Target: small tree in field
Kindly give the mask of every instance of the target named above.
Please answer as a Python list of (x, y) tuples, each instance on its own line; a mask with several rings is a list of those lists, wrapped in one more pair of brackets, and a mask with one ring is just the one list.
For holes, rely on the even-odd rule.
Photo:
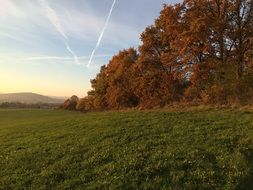
[(67, 110), (76, 110), (76, 107), (78, 103), (79, 99), (76, 95), (73, 95), (73, 96), (66, 100), (63, 105), (63, 108)]

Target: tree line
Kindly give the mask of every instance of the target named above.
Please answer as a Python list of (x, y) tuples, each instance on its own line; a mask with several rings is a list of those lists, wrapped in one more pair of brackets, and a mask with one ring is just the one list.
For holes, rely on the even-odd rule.
[(4, 102), (0, 103), (0, 108), (24, 108), (41, 109), (58, 109), (61, 105), (58, 103), (32, 103), (16, 102)]
[(92, 90), (88, 92), (87, 96), (77, 101), (75, 109), (83, 111), (96, 110), (116, 109), (136, 107), (150, 108), (155, 107), (161, 107), (174, 102), (183, 102), (205, 104), (248, 104), (253, 102), (253, 0), (184, 0), (184, 2), (173, 5), (169, 5), (165, 4), (154, 24), (147, 27), (140, 37), (141, 41), (141, 45), (137, 49), (133, 48), (125, 49), (121, 51), (111, 59), (107, 65), (102, 66), (95, 79), (91, 80)]

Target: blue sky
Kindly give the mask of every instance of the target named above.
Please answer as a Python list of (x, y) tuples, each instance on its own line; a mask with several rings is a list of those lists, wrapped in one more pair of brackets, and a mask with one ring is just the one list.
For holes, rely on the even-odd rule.
[(140, 33), (144, 31), (145, 27), (152, 24), (158, 15), (164, 3), (168, 3), (172, 4), (176, 1), (160, 0), (117, 0), (99, 46), (89, 68), (87, 65), (91, 54), (96, 45), (109, 13), (113, 0), (0, 0), (0, 93), (19, 92), (33, 92), (46, 95), (59, 96), (69, 96), (73, 94), (83, 97), (90, 88), (90, 79), (94, 78), (99, 71), (101, 66), (108, 63), (112, 56), (122, 49), (130, 47), (137, 47), (140, 43), (139, 37)]

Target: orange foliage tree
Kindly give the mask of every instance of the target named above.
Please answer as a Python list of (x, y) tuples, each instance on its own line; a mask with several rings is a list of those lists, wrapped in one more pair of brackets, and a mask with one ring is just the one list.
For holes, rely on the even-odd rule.
[(107, 70), (109, 78), (108, 79), (109, 86), (107, 90), (106, 96), (107, 100), (108, 103), (111, 108), (116, 108), (133, 107), (138, 105), (139, 103), (139, 98), (135, 95), (133, 87), (133, 84), (135, 81), (133, 70), (134, 66), (135, 65), (138, 58), (138, 55), (136, 50), (132, 48), (130, 48), (127, 50), (120, 51), (118, 55), (114, 56), (107, 66)]
[(82, 102), (93, 102), (89, 109), (114, 109), (139, 106), (148, 108), (151, 107), (163, 106), (171, 102), (186, 101), (190, 101), (195, 100), (206, 103), (225, 103), (234, 102), (235, 100), (252, 102), (253, 92), (253, 0), (185, 0), (181, 3), (173, 5), (164, 5), (159, 17), (155, 21), (153, 25), (147, 27), (141, 35), (142, 44), (139, 46), (138, 51), (132, 48), (121, 51), (116, 55), (112, 59), (107, 66), (102, 66), (100, 72), (94, 80), (91, 80), (93, 90), (88, 93), (88, 97)]

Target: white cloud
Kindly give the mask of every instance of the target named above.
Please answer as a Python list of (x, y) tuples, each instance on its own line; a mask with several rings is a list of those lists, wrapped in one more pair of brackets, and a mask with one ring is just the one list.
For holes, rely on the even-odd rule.
[[(69, 56), (64, 57), (58, 56), (49, 56), (43, 55), (45, 56), (31, 56), (23, 58), (23, 60), (31, 61), (42, 60), (74, 60), (74, 58), (72, 57), (67, 57)], [(99, 55), (96, 55), (93, 57), (98, 58), (102, 58), (111, 57), (114, 55), (108, 54), (103, 54)], [(90, 56), (82, 56), (77, 58), (80, 60), (86, 60), (86, 61), (88, 60)]]
[[(49, 22), (38, 1), (30, 0), (0, 0), (0, 43), (2, 38), (6, 41), (11, 40), (19, 41), (19, 47), (16, 46), (15, 42), (10, 41), (5, 52), (19, 53), (20, 51), (29, 53), (44, 54), (52, 56), (56, 55), (69, 56), (63, 48), (63, 44), (59, 43), (59, 40), (70, 40), (71, 44), (68, 46), (66, 45), (67, 50), (77, 59), (79, 59), (81, 55), (87, 55), (91, 51), (95, 44), (104, 25), (108, 11), (108, 7), (102, 8), (102, 12), (98, 13), (95, 7), (91, 6), (92, 0), (88, 1), (82, 2), (82, 7), (68, 6), (70, 3), (72, 6), (72, 1), (61, 1), (61, 3), (56, 3), (56, 1), (50, 1), (50, 6), (55, 11), (55, 15), (49, 11), (51, 16), (51, 23)], [(104, 35), (104, 36), (99, 53), (115, 53), (120, 49), (125, 47), (126, 48), (131, 44), (138, 44), (139, 31), (128, 23), (122, 23), (116, 18), (112, 18)], [(78, 57), (72, 50), (78, 50)], [(61, 35), (59, 38), (59, 32)], [(71, 49), (67, 47), (71, 46)]]
[(40, 5), (41, 5), (43, 10), (47, 16), (48, 18), (55, 28), (63, 38), (63, 40), (67, 50), (74, 58), (76, 64), (80, 64), (79, 60), (75, 52), (71, 48), (68, 42), (68, 40), (69, 40), (64, 31), (61, 24), (60, 20), (57, 15), (55, 11), (51, 8), (47, 1), (48, 0), (39, 0)]
[[(22, 65), (32, 65), (32, 66), (44, 64), (50, 64), (48, 65), (55, 64), (64, 66), (69, 65), (73, 65), (73, 64), (75, 60), (76, 59), (71, 56), (54, 56), (38, 54), (34, 54), (34, 55), (26, 53), (1, 53), (0, 56), (0, 66), (9, 65), (13, 65), (13, 64), (21, 66)], [(90, 69), (98, 69), (102, 64), (106, 63), (102, 61), (104, 60), (108, 60), (114, 55), (108, 54), (98, 54), (93, 57), (95, 58), (94, 63)], [(84, 55), (86, 56), (82, 56), (78, 57), (82, 64), (78, 65), (75, 66), (77, 67), (82, 66), (86, 66), (90, 57), (89, 55)]]
[(0, 31), (0, 36), (5, 38), (9, 38), (9, 39), (21, 42), (25, 42), (26, 41), (22, 39), (17, 37), (14, 35), (7, 33), (3, 31)]
[(0, 3), (1, 4), (0, 9), (0, 18), (2, 19), (10, 17), (17, 17), (19, 18), (24, 17), (26, 16), (25, 12), (22, 11), (14, 1), (10, 0), (1, 0)]

